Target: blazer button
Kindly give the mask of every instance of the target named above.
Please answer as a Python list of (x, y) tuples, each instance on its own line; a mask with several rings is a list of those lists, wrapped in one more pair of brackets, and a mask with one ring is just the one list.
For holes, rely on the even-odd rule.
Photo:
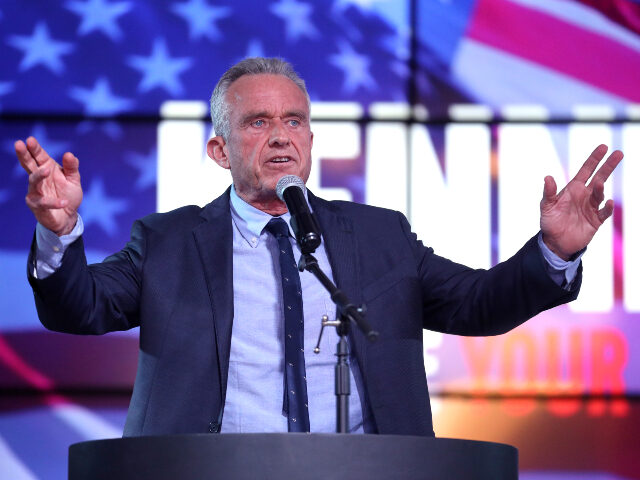
[(211, 433), (219, 433), (220, 431), (220, 426), (217, 422), (213, 421), (209, 423), (208, 431)]

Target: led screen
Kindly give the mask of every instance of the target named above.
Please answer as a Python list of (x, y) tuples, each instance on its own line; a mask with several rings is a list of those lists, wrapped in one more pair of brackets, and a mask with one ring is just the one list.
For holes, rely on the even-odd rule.
[[(0, 476), (10, 478), (49, 478), (63, 475), (69, 442), (120, 435), (137, 363), (137, 330), (91, 338), (48, 333), (39, 323), (26, 277), (26, 259), (35, 224), (24, 202), (28, 177), (16, 162), (12, 142), (34, 134), (56, 159), (69, 149), (79, 157), (85, 197), (82, 206), (88, 261), (99, 261), (124, 246), (135, 218), (187, 204), (205, 205), (228, 187), (231, 177), (206, 156), (205, 143), (212, 134), (207, 101), (214, 84), (227, 67), (247, 55), (284, 56), (307, 81), (312, 102), (313, 168), (308, 187), (322, 197), (367, 203), (404, 212), (419, 238), (441, 255), (476, 268), (488, 268), (509, 257), (540, 229), (538, 207), (545, 175), (552, 175), (562, 187), (598, 143), (625, 151), (625, 160), (608, 183), (606, 194), (616, 202), (615, 212), (585, 253), (582, 291), (578, 301), (542, 314), (506, 335), (487, 338), (462, 338), (425, 331), (424, 352), (437, 432), (510, 442), (533, 448), (520, 432), (534, 421), (550, 426), (561, 420), (573, 436), (585, 424), (614, 437), (621, 421), (635, 422), (634, 398), (640, 393), (640, 354), (633, 348), (640, 336), (640, 213), (640, 105), (640, 5), (637, 1), (469, 0), (361, 1), (357, 0), (244, 2), (193, 0), (164, 2), (96, 1), (8, 1), (0, 3), (0, 144), (3, 172), (0, 176), (0, 332)], [(530, 478), (572, 478), (577, 468), (566, 460), (548, 463), (524, 453)], [(500, 436), (482, 434), (487, 426), (473, 423), (472, 405), (493, 398), (491, 418), (505, 422)], [(30, 448), (43, 429), (50, 433), (52, 458), (45, 462)], [(632, 476), (623, 459), (616, 467), (610, 455), (592, 469)]]

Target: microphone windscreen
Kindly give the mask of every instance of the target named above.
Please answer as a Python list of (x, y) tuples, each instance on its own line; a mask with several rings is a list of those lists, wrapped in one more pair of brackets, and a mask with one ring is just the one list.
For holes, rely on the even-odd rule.
[(297, 176), (293, 175), (285, 175), (279, 179), (276, 185), (276, 193), (279, 199), (284, 202), (283, 194), (286, 188), (293, 186), (299, 187), (304, 194), (305, 190), (305, 185), (302, 179)]

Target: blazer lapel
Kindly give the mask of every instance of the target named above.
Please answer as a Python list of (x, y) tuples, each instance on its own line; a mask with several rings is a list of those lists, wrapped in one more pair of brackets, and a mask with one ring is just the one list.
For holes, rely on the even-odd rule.
[(331, 266), (336, 285), (345, 292), (352, 302), (356, 302), (360, 293), (359, 282), (359, 270), (357, 262), (356, 242), (354, 236), (352, 221), (344, 215), (330, 203), (315, 196), (309, 192), (308, 196), (315, 216), (320, 224), (324, 243)]
[[(315, 196), (309, 191), (308, 195), (311, 206), (321, 228), (323, 240), (332, 271), (336, 286), (345, 293), (350, 301), (359, 306), (363, 302), (361, 284), (358, 245), (353, 227), (352, 220), (341, 212), (339, 208), (333, 204)], [(355, 343), (355, 352), (362, 370), (364, 367), (364, 356), (366, 340), (354, 324), (350, 330), (357, 333), (351, 337)]]
[(232, 224), (229, 203), (229, 189), (224, 194), (206, 206), (200, 215), (207, 221), (197, 226), (193, 232), (204, 271), (212, 308), (219, 370), (221, 401), (225, 400), (233, 318), (233, 253)]

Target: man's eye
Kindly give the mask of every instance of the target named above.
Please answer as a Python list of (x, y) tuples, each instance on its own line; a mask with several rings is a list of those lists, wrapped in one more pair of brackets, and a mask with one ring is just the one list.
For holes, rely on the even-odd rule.
[(261, 119), (259, 119), (252, 122), (252, 126), (256, 127), (260, 127), (264, 125), (265, 123), (265, 121)]
[(300, 121), (295, 119), (291, 119), (290, 121), (289, 119), (289, 125), (293, 127), (296, 127), (300, 125)]

